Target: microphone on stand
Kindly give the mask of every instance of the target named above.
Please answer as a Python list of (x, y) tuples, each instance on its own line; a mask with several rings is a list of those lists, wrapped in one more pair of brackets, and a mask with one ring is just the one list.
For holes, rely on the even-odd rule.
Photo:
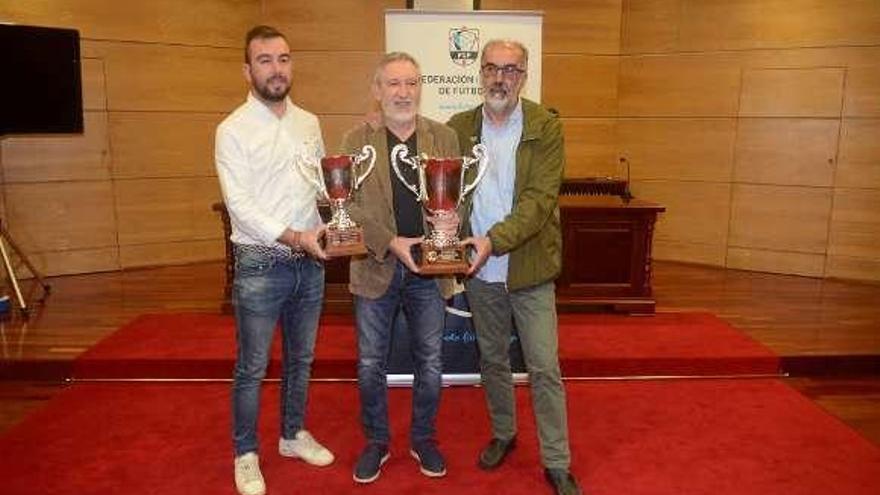
[(624, 189), (623, 193), (622, 198), (625, 203), (629, 203), (634, 197), (631, 192), (630, 188), (631, 176), (630, 164), (628, 160), (624, 155), (619, 158), (620, 163), (624, 164), (626, 172), (626, 177)]

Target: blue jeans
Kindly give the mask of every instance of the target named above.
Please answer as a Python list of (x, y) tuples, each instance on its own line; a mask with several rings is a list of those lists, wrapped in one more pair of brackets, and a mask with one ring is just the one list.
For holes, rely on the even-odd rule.
[(236, 456), (258, 451), (257, 425), (261, 383), (266, 373), (275, 326), (280, 321), (282, 335), (281, 436), (290, 440), (303, 426), (308, 384), (324, 290), (324, 268), (322, 264), (308, 257), (289, 259), (277, 258), (267, 254), (244, 250), (236, 246), (235, 255), (235, 277), (232, 297), (235, 310), (237, 341), (237, 351), (232, 398), (234, 451)]
[(410, 350), (414, 364), (414, 374), (410, 442), (416, 444), (434, 438), (436, 416), (439, 404), (442, 379), (441, 353), (445, 311), (445, 304), (436, 281), (413, 274), (405, 266), (398, 262), (393, 278), (385, 294), (376, 299), (355, 296), (355, 311), (358, 336), (358, 382), (361, 404), (361, 417), (366, 439), (371, 443), (389, 444), (390, 438), (388, 419), (387, 375), (387, 364), (394, 321), (398, 308), (402, 304), (410, 336)]

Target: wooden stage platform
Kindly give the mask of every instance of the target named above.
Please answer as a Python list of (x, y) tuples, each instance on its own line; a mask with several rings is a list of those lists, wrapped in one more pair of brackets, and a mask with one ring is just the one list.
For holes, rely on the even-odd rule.
[[(789, 383), (880, 445), (880, 308), (880, 285), (738, 271), (668, 262), (654, 262), (653, 287), (657, 311), (710, 311), (778, 353), (792, 376)], [(42, 307), (36, 307), (29, 321), (15, 315), (0, 321), (0, 366), (8, 367), (30, 362), (43, 365), (72, 360), (103, 337), (140, 314), (189, 311), (218, 311), (223, 300), (224, 267), (221, 262), (50, 278), (52, 293)], [(0, 379), (0, 432), (49, 399), (64, 383), (38, 380), (37, 375), (24, 374)], [(339, 312), (350, 310), (350, 299), (344, 286), (329, 287), (327, 297), (328, 310)]]

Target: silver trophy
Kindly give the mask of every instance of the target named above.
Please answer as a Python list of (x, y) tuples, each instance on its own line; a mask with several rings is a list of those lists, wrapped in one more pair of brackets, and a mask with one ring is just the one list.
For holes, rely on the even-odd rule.
[[(436, 158), (432, 157), (408, 157), (409, 150), (405, 144), (398, 144), (391, 150), (391, 164), (397, 177), (406, 188), (416, 195), (417, 199), (430, 214), (439, 217), (453, 214), (467, 195), (477, 186), (487, 170), (488, 158), (487, 150), (483, 144), (477, 144), (472, 149), (473, 157)], [(421, 272), (427, 274), (446, 274), (467, 273), (468, 262), (464, 247), (461, 245), (457, 231), (448, 231), (432, 228), (430, 233), (421, 245), (422, 255), (420, 265)], [(400, 170), (401, 163), (416, 171), (417, 184), (410, 184)], [(466, 173), (472, 166), (478, 166), (477, 175), (470, 184), (465, 184)]]
[[(358, 154), (326, 156), (320, 159), (320, 166), (315, 159), (301, 154), (295, 162), (300, 171), (318, 190), (320, 194), (329, 202), (332, 214), (327, 226), (325, 251), (328, 256), (348, 256), (368, 253), (363, 238), (363, 229), (351, 219), (346, 207), (347, 202), (374, 168), (376, 157), (376, 150), (370, 145), (365, 145)], [(363, 173), (358, 173), (368, 159), (369, 163)]]

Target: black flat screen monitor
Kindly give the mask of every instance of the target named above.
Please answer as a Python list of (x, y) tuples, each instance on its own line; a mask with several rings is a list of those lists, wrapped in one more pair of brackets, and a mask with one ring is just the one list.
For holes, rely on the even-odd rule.
[(77, 30), (16, 25), (0, 24), (0, 46), (3, 54), (4, 74), (0, 79), (0, 134), (69, 133), (83, 133), (83, 123), (79, 34)]

